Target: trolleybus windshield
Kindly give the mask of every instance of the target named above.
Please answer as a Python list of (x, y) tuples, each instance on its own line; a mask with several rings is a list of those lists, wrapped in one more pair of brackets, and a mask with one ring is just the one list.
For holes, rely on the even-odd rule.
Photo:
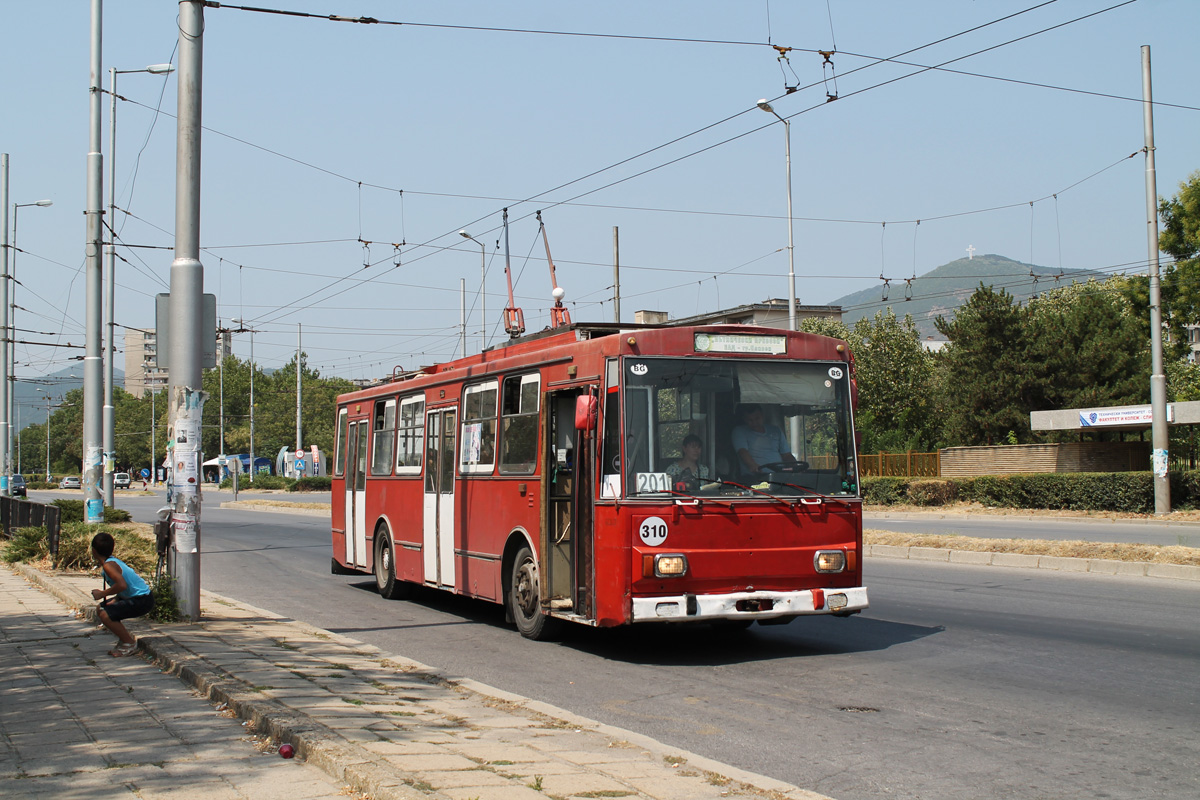
[[(624, 496), (632, 498), (680, 495), (765, 500), (775, 498), (796, 499), (821, 495), (844, 498), (858, 495), (850, 405), (850, 380), (843, 362), (627, 357), (621, 364), (624, 396), (622, 476), (606, 476), (605, 486), (621, 486)], [(622, 462), (606, 453), (603, 463), (611, 467)], [(754, 451), (749, 464), (738, 450)]]

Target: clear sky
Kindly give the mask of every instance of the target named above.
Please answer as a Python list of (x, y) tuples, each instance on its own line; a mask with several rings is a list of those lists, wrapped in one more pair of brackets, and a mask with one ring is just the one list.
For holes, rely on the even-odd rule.
[[(459, 351), (460, 279), (465, 279), (469, 352), (480, 347), (480, 248), (456, 233), (464, 228), (487, 248), (486, 326), (493, 344), (504, 337), (500, 313), (506, 303), (500, 211), (508, 206), (515, 291), (530, 331), (547, 324), (551, 283), (534, 213), (541, 209), (565, 298), (576, 321), (613, 320), (613, 228), (619, 226), (623, 320), (646, 308), (681, 316), (788, 295), (784, 127), (754, 104), (764, 96), (791, 123), (797, 297), (812, 305), (928, 270), (976, 250), (1053, 267), (1144, 271), (1147, 255), (1140, 45), (1152, 46), (1158, 193), (1169, 196), (1200, 164), (1200, 89), (1195, 35), (1200, 29), (1200, 3), (1190, 0), (1020, 0), (813, 0), (566, 3), (388, 2), (381, 0), (258, 0), (272, 8), (410, 23), (365, 25), (219, 9), (205, 10), (201, 239), (207, 291), (217, 295), (221, 320), (243, 319), (256, 330), (255, 357), (267, 368), (293, 358), (299, 322), (310, 364), (329, 376), (374, 377), (452, 357)], [(82, 345), (90, 4), (84, 0), (0, 3), (4, 84), (0, 150), (11, 155), (10, 203), (55, 202), (19, 210), (16, 305), (20, 340)], [(174, 219), (175, 76), (119, 75), (116, 226), (120, 237), (116, 320), (120, 326), (153, 327), (155, 293), (167, 291)], [(177, 60), (177, 5), (169, 0), (109, 0), (104, 9), (103, 74)], [(31, 377), (61, 369), (83, 350), (20, 344), (18, 376)], [(235, 355), (249, 356), (248, 334), (235, 338)], [(935, 70), (876, 61), (891, 56)], [(783, 62), (768, 44), (794, 48)], [(830, 68), (814, 50), (835, 50)], [(103, 147), (109, 152), (106, 94)]]

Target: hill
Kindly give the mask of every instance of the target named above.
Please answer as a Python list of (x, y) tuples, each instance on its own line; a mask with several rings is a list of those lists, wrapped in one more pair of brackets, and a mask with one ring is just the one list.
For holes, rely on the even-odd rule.
[[(73, 365), (53, 373), (35, 378), (19, 377), (14, 386), (14, 420), (20, 431), (32, 424), (44, 423), (46, 411), (46, 399), (48, 395), (52, 403), (58, 403), (68, 392), (83, 387), (82, 365)], [(124, 387), (124, 372), (114, 365), (113, 376), (115, 386)]]
[(891, 280), (888, 300), (883, 300), (883, 288), (879, 286), (846, 295), (829, 302), (844, 308), (843, 321), (852, 327), (859, 318), (874, 316), (878, 311), (891, 307), (898, 317), (910, 314), (922, 336), (940, 338), (934, 323), (938, 316), (950, 317), (955, 309), (969, 298), (981, 284), (993, 286), (997, 290), (1003, 288), (1020, 302), (1026, 301), (1036, 292), (1040, 293), (1061, 285), (1108, 277), (1090, 270), (1060, 269), (1028, 264), (995, 254), (987, 254), (972, 259), (962, 258), (943, 265), (911, 281), (911, 299), (906, 299), (907, 287), (904, 279)]

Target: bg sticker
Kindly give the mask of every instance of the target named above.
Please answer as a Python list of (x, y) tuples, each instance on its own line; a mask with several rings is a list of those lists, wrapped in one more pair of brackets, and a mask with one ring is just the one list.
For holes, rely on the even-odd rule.
[(650, 517), (642, 522), (639, 529), (639, 535), (642, 542), (648, 546), (658, 546), (662, 544), (666, 541), (668, 533), (668, 527), (666, 521), (659, 517)]
[(831, 367), (828, 372), (829, 377), (834, 380), (840, 380), (843, 376), (843, 372), (842, 368), (838, 367)]

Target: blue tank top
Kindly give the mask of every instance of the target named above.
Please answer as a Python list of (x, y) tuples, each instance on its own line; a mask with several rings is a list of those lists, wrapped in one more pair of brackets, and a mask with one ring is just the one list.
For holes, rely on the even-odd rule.
[[(145, 595), (150, 593), (149, 587), (139, 575), (121, 560), (111, 556), (106, 562), (115, 562), (119, 567), (126, 584), (126, 589), (118, 593), (117, 597), (124, 599)], [(102, 572), (106, 586), (113, 583), (106, 572)]]

